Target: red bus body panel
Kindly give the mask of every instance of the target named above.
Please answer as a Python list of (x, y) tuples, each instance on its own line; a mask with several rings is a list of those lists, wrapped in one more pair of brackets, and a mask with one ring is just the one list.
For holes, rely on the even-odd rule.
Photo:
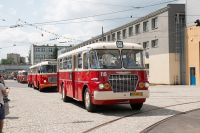
[[(60, 93), (61, 91), (61, 85), (63, 84), (67, 96), (71, 97), (80, 101), (83, 101), (84, 86), (87, 86), (90, 92), (90, 94), (92, 98), (92, 103), (95, 104), (100, 105), (109, 104), (128, 103), (144, 103), (146, 98), (132, 99), (121, 99), (103, 100), (95, 100), (94, 97), (94, 93), (95, 91), (99, 92), (104, 91), (108, 91), (112, 92), (112, 88), (101, 90), (99, 88), (99, 84), (102, 83), (109, 83), (109, 76), (115, 74), (124, 73), (128, 73), (132, 75), (137, 75), (139, 79), (138, 78), (138, 83), (141, 82), (148, 82), (146, 72), (145, 70), (101, 70), (97, 71), (93, 70), (92, 71), (88, 70), (89, 71), (84, 71), (64, 72), (59, 72), (58, 74), (59, 78), (58, 83), (58, 89)], [(136, 87), (136, 91), (139, 90), (146, 90), (149, 89), (144, 87), (143, 89), (142, 89), (138, 87), (138, 84)], [(107, 74), (105, 76), (101, 76), (103, 72), (105, 74)], [(99, 79), (96, 81), (92, 80), (94, 79)]]

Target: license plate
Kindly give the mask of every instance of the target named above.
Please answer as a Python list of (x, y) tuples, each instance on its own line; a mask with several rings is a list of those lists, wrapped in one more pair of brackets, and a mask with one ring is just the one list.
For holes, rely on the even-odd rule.
[(131, 91), (130, 96), (143, 96), (143, 93), (141, 92), (132, 92)]

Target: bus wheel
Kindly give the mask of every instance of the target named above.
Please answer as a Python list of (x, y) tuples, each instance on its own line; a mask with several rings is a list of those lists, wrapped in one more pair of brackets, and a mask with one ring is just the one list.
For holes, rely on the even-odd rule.
[(133, 111), (134, 109), (136, 111), (141, 109), (143, 105), (143, 103), (130, 103), (130, 105)]
[(41, 93), (42, 91), (42, 90), (40, 86), (40, 84), (38, 84), (38, 89)]
[(62, 98), (63, 102), (66, 102), (70, 101), (70, 98), (65, 95), (65, 91), (63, 85), (61, 86), (62, 94)]
[(87, 87), (84, 93), (84, 101), (85, 107), (88, 112), (94, 112), (95, 110), (95, 105), (92, 104), (90, 95), (88, 89)]

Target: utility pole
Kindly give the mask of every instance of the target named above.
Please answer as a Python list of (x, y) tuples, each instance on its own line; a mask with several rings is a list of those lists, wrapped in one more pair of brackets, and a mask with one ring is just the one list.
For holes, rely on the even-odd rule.
[(102, 41), (104, 41), (104, 36), (103, 25), (102, 28)]

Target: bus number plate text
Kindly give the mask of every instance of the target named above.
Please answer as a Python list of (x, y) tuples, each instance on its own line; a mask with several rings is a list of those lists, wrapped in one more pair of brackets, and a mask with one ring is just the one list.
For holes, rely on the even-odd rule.
[(141, 92), (132, 92), (131, 91), (130, 96), (143, 96), (143, 93)]

